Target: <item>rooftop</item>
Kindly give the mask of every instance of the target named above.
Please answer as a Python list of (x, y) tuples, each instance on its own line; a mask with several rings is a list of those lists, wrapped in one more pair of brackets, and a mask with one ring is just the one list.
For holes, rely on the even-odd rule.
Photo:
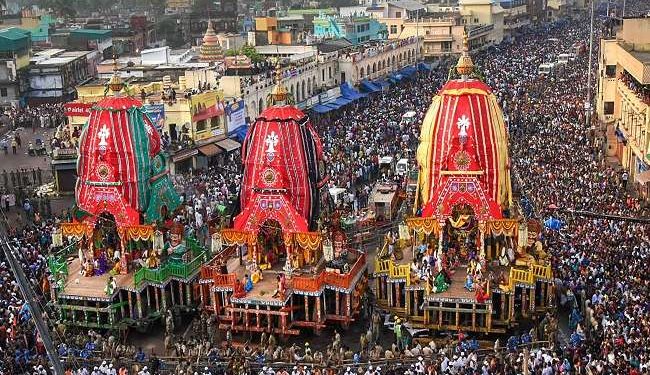
[(645, 65), (650, 64), (650, 52), (630, 51), (628, 52), (636, 59), (641, 62)]
[(413, 0), (400, 0), (396, 1), (392, 1), (387, 4), (410, 11), (413, 11), (425, 9), (427, 8), (421, 3), (417, 1)]

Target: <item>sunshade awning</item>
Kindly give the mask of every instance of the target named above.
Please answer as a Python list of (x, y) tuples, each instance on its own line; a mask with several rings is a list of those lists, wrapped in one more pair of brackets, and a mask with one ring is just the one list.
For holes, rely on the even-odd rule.
[(208, 157), (210, 157), (218, 154), (222, 152), (222, 150), (214, 144), (208, 144), (198, 148), (199, 152)]
[(237, 149), (241, 147), (241, 144), (231, 139), (227, 138), (216, 142), (218, 146), (228, 152), (230, 152)]
[(372, 82), (371, 82), (367, 80), (362, 80), (360, 84), (361, 89), (367, 92), (371, 93), (378, 92), (382, 90), (380, 86), (378, 86)]

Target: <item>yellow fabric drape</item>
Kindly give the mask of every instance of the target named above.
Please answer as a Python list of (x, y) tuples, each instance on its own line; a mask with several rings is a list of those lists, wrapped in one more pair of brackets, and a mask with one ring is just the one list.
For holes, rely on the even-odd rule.
[(517, 220), (511, 219), (504, 219), (502, 220), (497, 220), (487, 221), (486, 230), (486, 234), (490, 234), (494, 236), (504, 235), (506, 236), (513, 237), (517, 234), (518, 228), (518, 224)]
[[(222, 239), (224, 244), (231, 245), (243, 245), (251, 242), (251, 234), (247, 232), (241, 232), (236, 230), (230, 229), (223, 229), (221, 232)], [(254, 234), (252, 236), (254, 239)]]
[(125, 227), (125, 240), (140, 240), (147, 241), (152, 240), (154, 234), (154, 230), (153, 226), (147, 225), (136, 225), (132, 226)]
[(317, 250), (320, 246), (322, 239), (320, 232), (297, 232), (294, 234), (294, 238), (297, 245), (304, 249), (313, 250)]
[(84, 223), (73, 222), (73, 223), (60, 223), (61, 232), (63, 236), (68, 236), (81, 237), (87, 234), (92, 234), (92, 227)]
[(416, 158), (420, 171), (418, 180), (417, 195), (420, 198), (419, 205), (423, 206), (429, 202), (431, 186), (431, 166), (432, 145), (433, 139), (436, 135), (437, 125), (437, 116), (441, 101), (441, 96), (436, 95), (433, 99), (431, 105), (424, 118), (421, 129), (420, 138), (420, 143), (417, 149)]
[(418, 233), (424, 233), (428, 235), (432, 233), (436, 235), (440, 235), (441, 229), (440, 224), (437, 219), (433, 218), (423, 218), (417, 217), (415, 218), (407, 218), (406, 221), (407, 226)]

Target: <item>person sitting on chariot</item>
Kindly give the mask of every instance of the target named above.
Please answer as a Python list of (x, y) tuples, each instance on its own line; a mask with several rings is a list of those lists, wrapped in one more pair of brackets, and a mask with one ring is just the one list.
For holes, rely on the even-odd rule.
[(433, 285), (433, 292), (435, 293), (439, 293), (444, 292), (448, 289), (449, 285), (446, 281), (446, 277), (442, 271), (440, 271), (435, 278)]
[(147, 268), (156, 268), (159, 266), (159, 262), (156, 251), (152, 249), (148, 251), (148, 256), (145, 263)]
[(464, 287), (467, 290), (471, 292), (474, 288), (474, 283), (472, 275), (471, 275), (468, 270), (468, 273), (466, 277), (466, 281)]
[(510, 262), (506, 253), (506, 249), (502, 247), (501, 252), (499, 258), (499, 264), (502, 266), (507, 266), (511, 263)]
[(94, 262), (90, 260), (87, 259), (84, 264), (81, 272), (84, 277), (89, 277), (94, 276)]
[(242, 298), (246, 296), (246, 292), (244, 288), (244, 284), (242, 283), (240, 279), (236, 279), (234, 287), (233, 297), (236, 298)]
[(263, 275), (262, 271), (259, 266), (256, 265), (254, 270), (251, 276), (251, 279), (253, 283), (254, 284), (258, 283), (258, 282), (263, 280)]
[(284, 299), (284, 297), (286, 289), (286, 280), (284, 274), (281, 274), (277, 276), (277, 288), (273, 295), (274, 299), (276, 297), (282, 299)]
[(106, 287), (105, 287), (104, 291), (107, 296), (109, 296), (113, 295), (114, 292), (117, 285), (113, 277), (114, 276), (109, 276)]
[(246, 293), (247, 293), (253, 290), (253, 283), (251, 279), (247, 273), (245, 276), (244, 289)]
[(116, 275), (120, 274), (121, 270), (121, 262), (117, 261), (114, 266), (110, 272), (108, 273), (113, 276)]

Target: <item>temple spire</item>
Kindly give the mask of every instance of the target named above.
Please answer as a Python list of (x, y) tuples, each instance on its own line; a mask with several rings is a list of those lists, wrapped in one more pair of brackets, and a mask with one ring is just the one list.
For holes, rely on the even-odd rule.
[(283, 85), (282, 80), (282, 70), (279, 61), (276, 63), (275, 86), (270, 94), (271, 98), (270, 99), (271, 105), (282, 105), (287, 104), (289, 95), (287, 88)]
[(124, 84), (119, 74), (118, 66), (117, 61), (117, 56), (113, 54), (113, 75), (108, 83), (108, 87), (113, 93), (116, 97), (121, 92), (124, 87)]
[(456, 70), (463, 80), (467, 80), (467, 79), (474, 69), (474, 65), (469, 52), (469, 48), (468, 35), (466, 31), (464, 31), (463, 38), (463, 50), (459, 59), (456, 66)]

